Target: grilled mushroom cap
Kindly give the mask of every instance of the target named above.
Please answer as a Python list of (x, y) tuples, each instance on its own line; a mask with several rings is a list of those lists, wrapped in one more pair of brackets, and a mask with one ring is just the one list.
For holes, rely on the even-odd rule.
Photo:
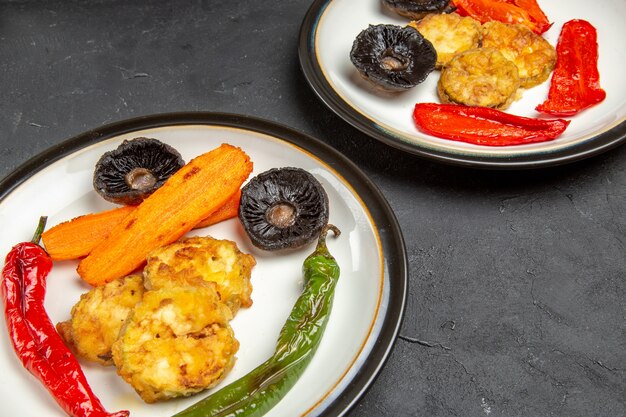
[(379, 25), (371, 25), (360, 33), (354, 41), (350, 55), (351, 60), (361, 75), (379, 87), (387, 91), (403, 91), (413, 87), (424, 81), (429, 74), (434, 70), (437, 56), (433, 45), (412, 27), (402, 27), (394, 25), (381, 24)]
[(296, 248), (306, 245), (317, 238), (322, 228), (327, 224), (329, 216), (329, 204), (327, 195), (323, 187), (315, 177), (303, 169), (290, 167), (271, 169), (254, 177), (243, 187), (238, 214), (244, 228), (253, 244), (258, 247), (265, 250), (275, 250), (289, 248)]
[(418, 20), (422, 18), (427, 14), (432, 13), (448, 13), (454, 11), (455, 7), (449, 5), (450, 0), (383, 0), (383, 4), (396, 13), (413, 20)]
[(142, 137), (129, 140), (125, 140), (117, 149), (105, 153), (98, 161), (94, 172), (93, 183), (94, 188), (105, 200), (126, 205), (137, 205), (164, 184), (169, 177), (184, 165), (184, 161), (178, 151), (156, 139)]

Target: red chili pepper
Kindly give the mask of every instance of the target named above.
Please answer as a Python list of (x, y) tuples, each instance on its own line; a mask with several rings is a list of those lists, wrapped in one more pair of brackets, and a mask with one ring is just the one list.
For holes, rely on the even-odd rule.
[(561, 134), (571, 121), (560, 119), (537, 119), (513, 115), (495, 109), (483, 107), (474, 107), (452, 104), (418, 103), (415, 107), (413, 115), (414, 120), (420, 130), (431, 135), (443, 138), (480, 145), (495, 146), (503, 146), (524, 144), (552, 140)]
[(537, 111), (558, 116), (571, 116), (604, 100), (607, 93), (600, 87), (598, 66), (598, 49), (596, 29), (587, 21), (575, 19), (567, 22), (563, 26), (556, 46), (557, 58), (556, 65), (552, 77), (547, 100), (535, 108)]
[(548, 20), (545, 14), (535, 0), (453, 0), (457, 13), (463, 16), (469, 16), (483, 23), (495, 20), (511, 24), (521, 24), (526, 26), (536, 33), (541, 34), (548, 30), (552, 25)]
[(43, 306), (46, 286), (46, 278), (52, 267), (52, 261), (45, 251), (37, 244), (45, 225), (46, 218), (42, 217), (32, 242), (20, 243), (14, 246), (7, 256), (2, 273), (2, 295), (5, 306), (5, 316), (10, 337), (15, 351), (25, 368), (41, 381), (68, 415), (75, 417), (128, 417), (129, 411), (123, 411), (108, 413), (90, 388), (77, 360), (67, 348), (56, 331)]

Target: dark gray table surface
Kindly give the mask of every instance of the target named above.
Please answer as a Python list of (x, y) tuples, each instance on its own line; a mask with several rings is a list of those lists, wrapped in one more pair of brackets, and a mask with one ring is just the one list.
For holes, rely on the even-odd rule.
[(281, 123), (326, 142), (354, 161), (383, 192), (396, 214), (403, 231), (410, 264), (408, 306), (399, 339), (388, 362), (369, 391), (350, 412), (349, 416), (626, 416), (626, 284), (626, 146), (567, 166), (530, 171), (496, 172), (443, 165), (398, 151), (362, 134), (328, 110), (310, 89), (298, 65), (297, 48), (299, 28), (310, 3), (306, 0), (261, 1), (106, 1), (1, 1), (0, 6), (0, 178), (4, 178), (27, 159), (79, 133), (115, 121), (149, 114), (180, 111), (213, 111), (245, 114)]

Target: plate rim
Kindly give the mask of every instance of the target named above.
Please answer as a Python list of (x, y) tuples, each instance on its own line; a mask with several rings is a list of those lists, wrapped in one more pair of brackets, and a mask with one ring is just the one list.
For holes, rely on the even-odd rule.
[(321, 101), (337, 115), (345, 121), (365, 134), (390, 146), (408, 153), (447, 164), (478, 168), (507, 170), (508, 169), (532, 169), (567, 164), (600, 154), (621, 145), (626, 139), (626, 120), (587, 140), (552, 151), (541, 151), (523, 155), (495, 157), (441, 151), (414, 143), (409, 143), (396, 136), (371, 119), (357, 111), (336, 92), (325, 76), (317, 59), (315, 43), (318, 24), (325, 10), (334, 0), (314, 0), (307, 11), (301, 24), (298, 43), (298, 55), (300, 67), (309, 85)]
[[(370, 351), (356, 371), (350, 382), (319, 415), (325, 417), (345, 415), (352, 408), (371, 386), (388, 359), (395, 345), (405, 313), (408, 290), (408, 258), (401, 228), (391, 207), (382, 193), (357, 165), (326, 143), (311, 136), (279, 123), (255, 117), (230, 113), (191, 111), (152, 114), (118, 121), (78, 134), (33, 156), (0, 181), (0, 204), (24, 182), (45, 168), (64, 157), (89, 146), (114, 137), (142, 130), (154, 128), (196, 125), (205, 125), (234, 128), (265, 134), (303, 149), (322, 161), (342, 176), (362, 201), (378, 232), (383, 260), (383, 277), (389, 284), (389, 302), (381, 322), (381, 330)], [(316, 403), (305, 415), (311, 414), (320, 403)], [(334, 391), (334, 386), (326, 395)]]

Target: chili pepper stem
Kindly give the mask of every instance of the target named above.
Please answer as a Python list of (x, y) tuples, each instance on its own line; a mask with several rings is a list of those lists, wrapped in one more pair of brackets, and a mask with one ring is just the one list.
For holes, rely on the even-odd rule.
[(325, 241), (328, 231), (331, 230), (336, 237), (340, 236), (341, 232), (337, 227), (331, 224), (327, 224), (322, 230), (320, 234), (320, 240)]
[(335, 226), (331, 224), (326, 224), (328, 225), (324, 226), (320, 233), (316, 247), (313, 253), (310, 254), (307, 259), (317, 256), (323, 256), (328, 257), (332, 256), (328, 253), (326, 242), (326, 238), (329, 230), (333, 232), (336, 238), (341, 234), (341, 231)]
[(39, 222), (32, 239), (31, 243), (35, 244), (39, 244), (40, 241), (47, 222), (47, 216), (41, 216), (39, 220)]

